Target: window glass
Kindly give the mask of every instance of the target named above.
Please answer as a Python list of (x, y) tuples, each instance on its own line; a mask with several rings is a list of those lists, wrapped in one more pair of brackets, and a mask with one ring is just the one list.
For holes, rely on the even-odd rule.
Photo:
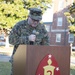
[(50, 25), (45, 25), (45, 27), (48, 33), (50, 30)]
[(56, 42), (61, 42), (61, 34), (56, 34)]
[(59, 10), (63, 9), (64, 5), (64, 1), (62, 0), (60, 2), (59, 0), (58, 9)]
[(75, 42), (74, 41), (74, 35), (73, 34), (69, 34), (69, 38), (68, 42), (71, 43)]
[(57, 24), (57, 26), (62, 26), (62, 17), (58, 17)]

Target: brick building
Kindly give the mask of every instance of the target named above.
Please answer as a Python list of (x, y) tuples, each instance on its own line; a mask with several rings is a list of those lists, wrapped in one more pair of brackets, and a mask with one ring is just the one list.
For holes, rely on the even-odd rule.
[(69, 34), (68, 30), (69, 32), (68, 27), (70, 25), (67, 21), (66, 16), (64, 14), (68, 9), (69, 5), (73, 3), (73, 0), (53, 0), (53, 21), (51, 25), (50, 23), (50, 27), (47, 23), (46, 25), (48, 28), (48, 30), (50, 38), (50, 45), (57, 45), (55, 46), (62, 45), (71, 45), (69, 44), (73, 43), (75, 47), (74, 40), (75, 42), (75, 38), (73, 34)]

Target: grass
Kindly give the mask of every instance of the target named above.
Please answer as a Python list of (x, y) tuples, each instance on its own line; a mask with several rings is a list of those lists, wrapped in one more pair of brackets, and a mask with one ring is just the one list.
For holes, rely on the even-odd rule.
[[(11, 64), (8, 62), (0, 62), (0, 75), (10, 75), (11, 69)], [(75, 65), (74, 65), (70, 67), (70, 75), (75, 75)]]
[(70, 75), (75, 75), (75, 70), (71, 69), (70, 71)]
[(75, 65), (74, 65), (70, 67), (70, 75), (75, 75)]
[[(75, 75), (75, 65), (70, 65), (70, 75)], [(75, 51), (72, 51), (71, 53), (71, 57), (75, 57)]]
[(10, 75), (11, 69), (11, 64), (8, 62), (0, 62), (0, 75)]

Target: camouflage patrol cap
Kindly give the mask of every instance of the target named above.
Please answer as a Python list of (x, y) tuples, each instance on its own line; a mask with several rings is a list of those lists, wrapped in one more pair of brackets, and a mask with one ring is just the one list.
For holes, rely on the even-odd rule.
[(30, 9), (30, 14), (29, 15), (32, 19), (37, 20), (41, 20), (42, 18), (42, 10), (37, 8), (30, 8), (29, 11)]

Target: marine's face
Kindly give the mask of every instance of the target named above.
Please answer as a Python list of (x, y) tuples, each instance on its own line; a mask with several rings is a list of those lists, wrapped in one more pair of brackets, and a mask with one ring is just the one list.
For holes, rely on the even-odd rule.
[(36, 27), (39, 23), (40, 21), (39, 20), (35, 20), (30, 17), (28, 17), (28, 24), (32, 26), (32, 27)]

